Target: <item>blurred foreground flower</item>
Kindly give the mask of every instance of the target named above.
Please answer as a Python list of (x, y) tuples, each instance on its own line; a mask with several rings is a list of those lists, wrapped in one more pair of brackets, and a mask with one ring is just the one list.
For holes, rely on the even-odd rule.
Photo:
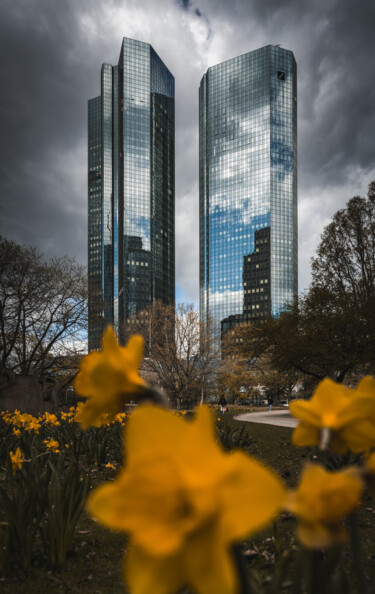
[(344, 518), (356, 510), (360, 503), (363, 486), (357, 470), (353, 468), (340, 472), (331, 473), (316, 465), (308, 465), (303, 472), (298, 489), (290, 494), (286, 501), (285, 507), (296, 515), (300, 520), (297, 530), (297, 535), (302, 544), (307, 548), (316, 549), (324, 548), (343, 541), (348, 536), (343, 523)]
[(102, 424), (101, 414), (108, 413), (107, 422), (120, 412), (123, 404), (128, 400), (135, 399), (134, 394), (143, 389), (146, 385), (139, 375), (138, 369), (142, 359), (143, 347), (143, 340), (141, 336), (135, 335), (130, 338), (126, 347), (121, 347), (118, 343), (113, 327), (108, 327), (103, 338), (101, 352), (94, 351), (83, 358), (80, 365), (80, 371), (74, 382), (75, 389), (78, 394), (88, 397), (88, 401), (78, 410), (75, 419), (84, 429), (92, 425), (97, 426)]
[(91, 513), (110, 528), (130, 533), (131, 544), (126, 561), (125, 575), (132, 594), (171, 594), (188, 583), (200, 594), (235, 594), (238, 590), (237, 574), (231, 552), (231, 544), (262, 528), (275, 516), (283, 503), (285, 492), (281, 483), (274, 473), (241, 452), (229, 454), (223, 452), (216, 441), (213, 421), (209, 409), (205, 407), (198, 408), (195, 420), (189, 422), (171, 412), (149, 405), (143, 405), (130, 416), (125, 434), (125, 457), (127, 465), (114, 482), (98, 488), (89, 499), (88, 506)]
[(324, 379), (318, 386), (310, 401), (298, 400), (290, 404), (290, 411), (292, 415), (300, 420), (300, 424), (295, 429), (292, 440), (295, 445), (302, 446), (310, 446), (320, 444), (323, 448), (329, 445), (337, 454), (343, 454), (349, 449), (355, 452), (364, 452), (375, 445), (375, 381), (368, 376), (359, 383), (355, 391), (329, 379)]
[(24, 461), (20, 448), (17, 448), (15, 453), (13, 454), (12, 450), (9, 453), (12, 465), (13, 475), (15, 474), (16, 470), (20, 470)]

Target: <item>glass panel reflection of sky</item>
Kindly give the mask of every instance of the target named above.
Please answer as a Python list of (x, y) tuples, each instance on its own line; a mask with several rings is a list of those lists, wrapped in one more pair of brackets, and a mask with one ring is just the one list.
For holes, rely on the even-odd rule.
[[(239, 321), (244, 314), (251, 320), (260, 320), (271, 312), (275, 315), (297, 292), (296, 167), (296, 89), (295, 62), (292, 52), (271, 45), (209, 68), (202, 79), (200, 89), (200, 296), (202, 319), (212, 315), (219, 323), (231, 316), (233, 322)], [(267, 257), (271, 259), (267, 266), (254, 268), (251, 290), (258, 298), (259, 303), (245, 304), (249, 288), (245, 287), (244, 257), (258, 252), (266, 239), (259, 238), (260, 246), (255, 245), (256, 232), (270, 227), (271, 248)], [(286, 75), (281, 81), (278, 77), (278, 71)], [(262, 290), (266, 283), (271, 292)]]

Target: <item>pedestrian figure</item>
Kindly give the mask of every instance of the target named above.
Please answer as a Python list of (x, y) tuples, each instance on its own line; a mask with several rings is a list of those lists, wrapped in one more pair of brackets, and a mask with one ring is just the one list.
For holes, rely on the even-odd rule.
[(273, 399), (271, 396), (268, 400), (269, 410), (270, 413), (272, 411)]
[(227, 401), (223, 394), (219, 400), (220, 408), (221, 413), (227, 412), (226, 411), (226, 405)]

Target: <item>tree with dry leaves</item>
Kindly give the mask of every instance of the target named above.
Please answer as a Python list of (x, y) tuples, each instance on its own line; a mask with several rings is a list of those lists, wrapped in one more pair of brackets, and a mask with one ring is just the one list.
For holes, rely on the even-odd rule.
[(229, 347), (240, 352), (241, 356), (257, 361), (263, 356), (267, 356), (274, 369), (282, 373), (299, 372), (317, 382), (327, 376), (338, 382), (352, 378), (355, 382), (356, 376), (375, 372), (375, 182), (371, 182), (367, 198), (357, 196), (350, 199), (346, 206), (334, 214), (332, 221), (323, 231), (316, 255), (312, 262), (312, 282), (309, 290), (279, 316), (257, 326), (240, 326), (229, 339)]
[(124, 325), (122, 331), (124, 341), (133, 333), (140, 333), (145, 338), (145, 358), (142, 366), (143, 372), (151, 378), (155, 378), (160, 387), (167, 393), (173, 406), (181, 407), (182, 405), (205, 400), (206, 394), (210, 391), (216, 362), (218, 358), (218, 342), (213, 333), (213, 326), (204, 324), (199, 320), (199, 313), (192, 304), (165, 304), (160, 301), (156, 301), (147, 309), (129, 319)]

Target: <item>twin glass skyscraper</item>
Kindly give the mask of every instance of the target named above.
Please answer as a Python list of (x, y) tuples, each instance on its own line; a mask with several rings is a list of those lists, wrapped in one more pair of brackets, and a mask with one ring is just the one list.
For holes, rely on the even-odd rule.
[(100, 348), (103, 329), (107, 324), (114, 324), (121, 337), (124, 322), (132, 315), (148, 307), (152, 301), (159, 299), (167, 303), (173, 303), (175, 298), (175, 239), (174, 118), (174, 78), (160, 58), (149, 44), (124, 38), (118, 65), (103, 64), (101, 72), (101, 95), (88, 102), (88, 247), (89, 309), (89, 350)]
[[(268, 46), (208, 68), (201, 82), (199, 95), (200, 223), (200, 308), (202, 322), (213, 318), (223, 334), (237, 323), (263, 321), (268, 315), (277, 315), (285, 304), (297, 297), (297, 130), (296, 63), (292, 52), (276, 46)], [(89, 101), (88, 128), (89, 161), (88, 202), (89, 349), (99, 349), (104, 326), (113, 323), (120, 333), (127, 318), (146, 308), (156, 299), (173, 304), (175, 295), (174, 150), (174, 78), (149, 44), (124, 38), (118, 66), (103, 64), (101, 74), (101, 95)]]
[(270, 45), (211, 67), (202, 78), (199, 98), (200, 150), (200, 308), (202, 321), (214, 319), (223, 336), (232, 326), (245, 321), (260, 322), (271, 315), (277, 315), (286, 304), (297, 297), (297, 124), (296, 63), (292, 52), (279, 47)]

